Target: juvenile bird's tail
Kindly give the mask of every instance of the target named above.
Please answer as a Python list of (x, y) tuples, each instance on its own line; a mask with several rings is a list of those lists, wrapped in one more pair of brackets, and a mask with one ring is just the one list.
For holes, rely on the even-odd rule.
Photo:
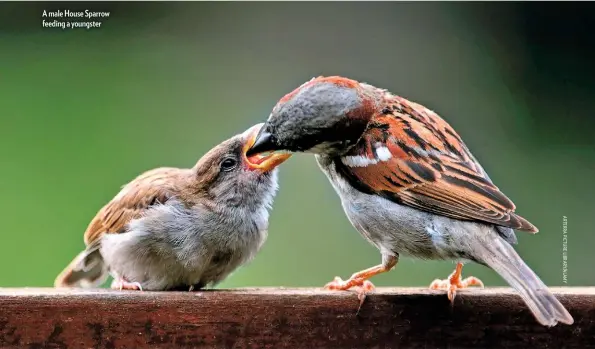
[(570, 325), (574, 322), (573, 318), (565, 308), (548, 289), (547, 287), (539, 278), (524, 262), (512, 247), (501, 238), (497, 237), (496, 239), (478, 239), (477, 252), (481, 251), (481, 260), (504, 278), (520, 295), (534, 315), (539, 323), (546, 326), (554, 326), (559, 322)]
[(73, 260), (57, 277), (54, 283), (54, 287), (82, 287), (87, 288), (99, 286), (101, 284), (107, 279), (108, 273), (102, 256), (100, 252), (100, 244), (99, 242), (90, 245), (76, 257)]

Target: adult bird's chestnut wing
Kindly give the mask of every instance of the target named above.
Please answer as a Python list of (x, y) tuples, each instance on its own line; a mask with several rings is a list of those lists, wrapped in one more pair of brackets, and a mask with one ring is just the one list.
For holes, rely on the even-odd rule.
[(173, 177), (177, 176), (180, 170), (175, 168), (159, 168), (144, 173), (123, 187), (119, 194), (115, 197), (99, 211), (89, 225), (84, 235), (85, 244), (89, 245), (106, 233), (120, 233), (124, 231), (127, 224), (132, 220), (141, 217), (145, 210), (154, 204), (165, 203), (172, 195), (173, 189), (171, 185)]
[(337, 168), (355, 187), (367, 192), (380, 195), (390, 200), (422, 210), (457, 219), (478, 221), (530, 232), (537, 232), (537, 228), (523, 218), (514, 213), (515, 205), (496, 187), (453, 129), (435, 113), (422, 106), (395, 96), (394, 101), (374, 117), (357, 145), (345, 156), (338, 160)]

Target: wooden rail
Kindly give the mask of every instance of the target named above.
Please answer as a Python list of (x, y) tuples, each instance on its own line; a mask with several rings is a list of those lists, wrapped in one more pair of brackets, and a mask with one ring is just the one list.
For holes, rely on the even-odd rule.
[(358, 314), (359, 301), (354, 293), (323, 291), (319, 289), (283, 289), (277, 288), (181, 292), (157, 292), (90, 290), (26, 289), (0, 288), (0, 348), (398, 348), (489, 348), (595, 348), (595, 288), (553, 288), (554, 292), (574, 317), (576, 323), (571, 326), (559, 325), (550, 329), (537, 324), (519, 297), (508, 288), (460, 291), (452, 307), (443, 292), (412, 288), (382, 288), (369, 295)]

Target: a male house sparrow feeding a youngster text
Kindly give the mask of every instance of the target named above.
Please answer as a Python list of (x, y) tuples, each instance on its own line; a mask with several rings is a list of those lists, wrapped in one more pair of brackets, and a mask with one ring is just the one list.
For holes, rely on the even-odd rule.
[(109, 273), (115, 278), (111, 288), (153, 290), (184, 289), (198, 288), (220, 282), (238, 267), (252, 259), (266, 239), (269, 213), (277, 188), (277, 167), (291, 155), (277, 153), (247, 158), (245, 152), (252, 144), (262, 123), (212, 148), (192, 169), (160, 168), (145, 172), (124, 187), (117, 196), (99, 211), (85, 232), (84, 239), (87, 246), (56, 279), (55, 285), (90, 287), (103, 283)]
[(342, 77), (320, 77), (311, 80), (281, 99), (275, 107), (248, 154), (281, 150), (315, 153), (318, 163), (340, 197), (345, 212), (353, 226), (381, 251), (382, 264), (354, 274), (346, 281), (337, 278), (326, 287), (337, 290), (370, 286), (368, 278), (387, 271), (396, 265), (400, 253), (423, 259), (451, 259), (459, 261), (455, 271), (446, 281), (436, 280), (431, 288), (446, 288), (451, 301), (457, 288), (481, 284), (477, 278), (461, 279), (461, 261), (471, 260), (492, 268), (516, 289), (541, 324), (551, 326), (560, 322), (572, 325), (574, 319), (511, 247), (517, 241), (513, 229), (537, 233), (537, 228), (515, 213), (515, 205), (497, 188), (452, 127), (431, 110), (379, 88)]

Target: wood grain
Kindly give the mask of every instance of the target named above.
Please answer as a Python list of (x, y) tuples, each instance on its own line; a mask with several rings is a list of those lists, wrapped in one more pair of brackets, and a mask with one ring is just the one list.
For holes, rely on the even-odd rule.
[(359, 303), (355, 294), (350, 292), (332, 292), (315, 289), (252, 289), (187, 292), (157, 292), (49, 289), (0, 289), (0, 348), (447, 348), (491, 347), (528, 348), (595, 348), (595, 288), (552, 288), (554, 292), (574, 317), (576, 323), (571, 326), (559, 325), (552, 328), (543, 327), (536, 323), (518, 295), (506, 288), (460, 291), (452, 307), (443, 292), (411, 288), (381, 288), (368, 296), (360, 312), (356, 314)]

